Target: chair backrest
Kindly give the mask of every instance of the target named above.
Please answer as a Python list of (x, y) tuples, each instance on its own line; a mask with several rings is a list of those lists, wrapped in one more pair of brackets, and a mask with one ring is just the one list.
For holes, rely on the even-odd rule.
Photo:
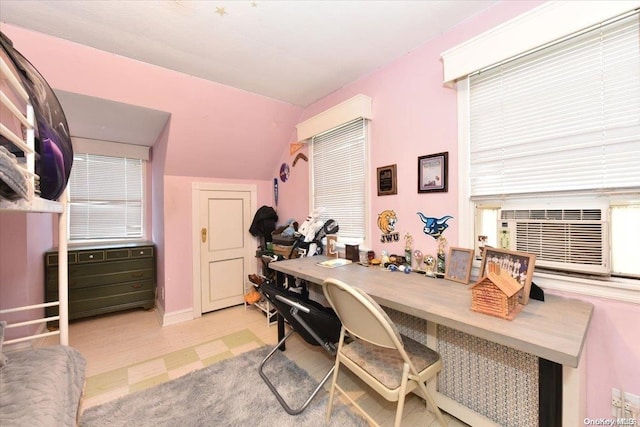
[(323, 282), (323, 291), (327, 299), (340, 319), (344, 327), (350, 334), (376, 345), (389, 348), (397, 348), (404, 354), (402, 340), (396, 327), (385, 312), (370, 296), (358, 288), (349, 285), (337, 279), (329, 278)]

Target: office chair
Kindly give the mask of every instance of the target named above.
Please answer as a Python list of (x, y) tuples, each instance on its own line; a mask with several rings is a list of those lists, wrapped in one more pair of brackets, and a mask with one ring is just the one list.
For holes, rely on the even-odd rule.
[[(326, 417), (327, 422), (330, 420), (335, 390), (340, 391), (353, 405), (359, 409), (372, 424), (378, 425), (337, 383), (340, 365), (346, 367), (387, 400), (397, 402), (397, 406), (394, 426), (400, 426), (406, 394), (418, 388), (426, 401), (432, 408), (440, 424), (446, 426), (446, 421), (426, 387), (425, 382), (436, 377), (442, 366), (439, 354), (426, 346), (399, 334), (395, 325), (379, 305), (365, 292), (335, 279), (329, 278), (323, 282), (323, 293), (337, 314), (342, 324)], [(350, 340), (345, 342), (347, 334)]]
[(300, 407), (295, 409), (290, 407), (264, 372), (263, 368), (267, 362), (293, 333), (297, 333), (308, 343), (315, 346), (320, 346), (326, 350), (332, 358), (336, 355), (336, 344), (340, 335), (341, 324), (338, 318), (331, 308), (325, 307), (314, 301), (280, 287), (270, 281), (266, 281), (260, 287), (260, 291), (270, 302), (291, 327), (291, 329), (264, 359), (259, 366), (259, 374), (273, 393), (285, 411), (291, 415), (297, 415), (304, 411), (330, 377), (335, 367), (331, 368), (306, 400)]

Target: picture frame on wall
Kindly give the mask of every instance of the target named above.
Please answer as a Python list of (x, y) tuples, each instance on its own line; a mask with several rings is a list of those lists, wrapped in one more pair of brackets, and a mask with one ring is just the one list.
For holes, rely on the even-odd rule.
[(377, 192), (378, 196), (389, 195), (393, 195), (397, 194), (397, 163), (392, 165), (384, 166), (377, 168)]
[(464, 248), (451, 247), (447, 258), (445, 272), (445, 279), (456, 281), (465, 284), (465, 285), (469, 283), (474, 255), (473, 250)]
[(439, 192), (448, 192), (448, 152), (444, 152), (442, 153), (433, 154), (418, 157), (418, 193)]
[(484, 277), (488, 269), (489, 262), (493, 262), (499, 265), (501, 271), (506, 271), (524, 287), (522, 294), (519, 298), (521, 304), (524, 305), (528, 304), (533, 274), (535, 266), (536, 255), (530, 253), (494, 248), (485, 246), (483, 252), (480, 270), (480, 277)]

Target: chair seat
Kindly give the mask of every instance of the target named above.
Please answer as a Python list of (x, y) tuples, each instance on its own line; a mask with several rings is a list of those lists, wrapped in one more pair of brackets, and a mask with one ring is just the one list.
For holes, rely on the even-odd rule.
[[(358, 339), (344, 345), (342, 354), (348, 358), (388, 388), (392, 390), (400, 387), (404, 362), (401, 355), (395, 348), (391, 349), (380, 347), (369, 343), (363, 340)], [(404, 347), (411, 361), (419, 373), (438, 361), (440, 357), (438, 353), (408, 337), (402, 336)]]

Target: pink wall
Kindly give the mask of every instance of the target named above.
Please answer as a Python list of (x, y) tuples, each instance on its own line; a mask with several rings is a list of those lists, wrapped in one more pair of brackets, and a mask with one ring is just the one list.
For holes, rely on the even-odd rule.
[[(18, 306), (38, 304), (44, 302), (44, 253), (52, 247), (52, 237), (51, 230), (58, 222), (53, 220), (54, 214), (41, 213), (1, 212), (0, 217), (0, 308), (10, 308)], [(27, 320), (43, 316), (45, 310), (37, 309), (32, 311), (5, 315), (7, 321), (14, 322)], [(7, 339), (32, 333), (41, 325), (32, 326), (7, 330)]]
[(636, 304), (625, 303), (598, 298), (592, 298), (568, 293), (552, 292), (555, 294), (586, 301), (594, 304), (594, 310), (589, 330), (587, 335), (585, 361), (587, 365), (587, 416), (592, 419), (601, 418), (609, 418), (611, 414), (611, 389), (614, 387), (637, 395), (640, 394), (640, 343), (637, 327), (640, 323), (640, 307)]
[[(313, 104), (302, 113), (301, 121), (313, 116), (359, 93), (370, 96), (373, 100), (373, 119), (371, 125), (371, 179), (374, 184), (376, 167), (397, 163), (398, 171), (398, 195), (378, 197), (375, 184), (371, 187), (372, 248), (378, 253), (382, 250), (398, 253), (403, 250), (403, 243), (391, 244), (378, 242), (380, 232), (375, 223), (378, 213), (385, 209), (395, 209), (399, 220), (396, 228), (402, 237), (408, 231), (414, 238), (414, 247), (426, 253), (435, 253), (437, 248), (436, 240), (421, 233), (422, 224), (416, 214), (417, 210), (434, 217), (449, 214), (454, 217), (444, 235), (452, 246), (456, 244), (458, 231), (457, 214), (457, 104), (455, 90), (443, 86), (440, 53), (543, 2), (500, 2), (500, 3), (388, 65)], [(588, 336), (585, 361), (587, 369), (587, 416), (591, 418), (610, 418), (611, 387), (618, 387), (636, 394), (640, 393), (640, 342), (635, 326), (640, 324), (640, 309), (639, 305), (567, 294), (568, 297), (585, 299), (594, 304), (595, 308)], [(417, 194), (417, 156), (443, 151), (449, 151), (449, 191), (445, 193)], [(299, 204), (308, 204), (308, 177), (292, 175), (291, 184), (282, 185), (280, 208), (283, 217), (304, 218), (309, 208), (301, 209)], [(293, 159), (286, 150), (281, 159)], [(273, 169), (276, 175), (279, 164)]]

